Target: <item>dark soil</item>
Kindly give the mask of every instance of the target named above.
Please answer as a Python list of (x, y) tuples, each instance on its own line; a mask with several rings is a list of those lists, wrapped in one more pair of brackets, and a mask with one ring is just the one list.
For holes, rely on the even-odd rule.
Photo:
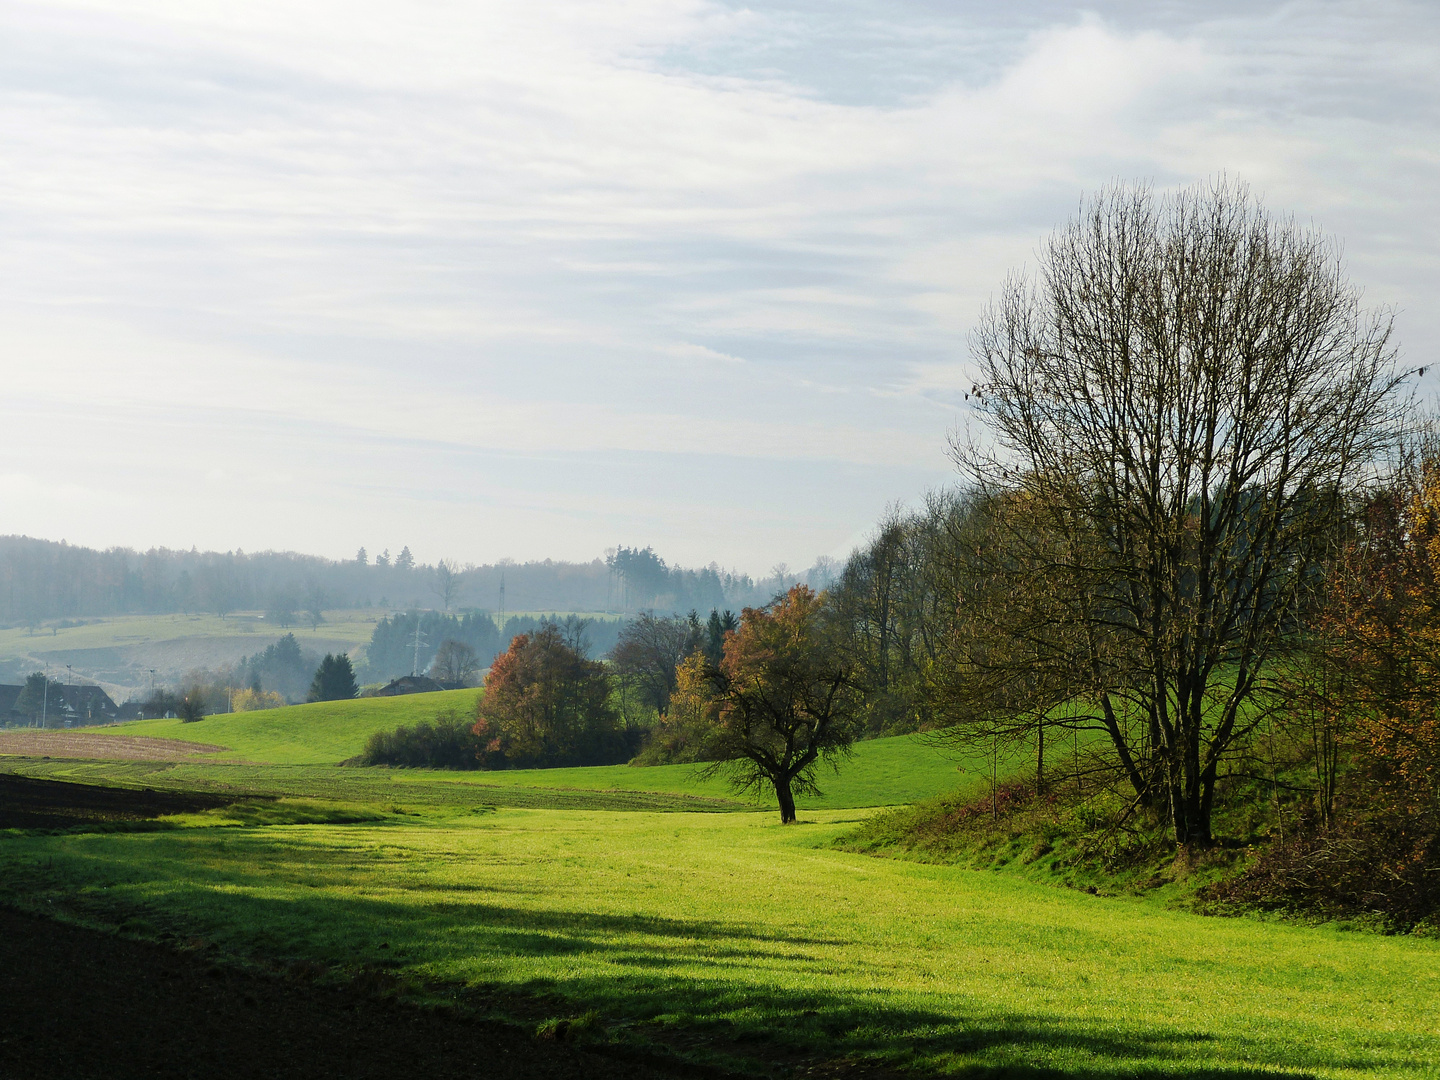
[(0, 909), (0, 1075), (10, 1080), (124, 1080), (128, 1078), (294, 1078), (300, 1080), (411, 1078), (446, 1080), (453, 1078), (584, 1078), (654, 1080), (715, 1075), (712, 1071), (621, 1059), (603, 1050), (533, 1039), (523, 1028), (382, 1001), (359, 993), (214, 966), (200, 957)]
[(0, 774), (0, 828), (66, 828), (103, 823), (149, 820), (164, 815), (199, 811), (227, 805), (235, 801), (235, 796), (200, 793), (114, 788), (34, 778), (10, 774)]

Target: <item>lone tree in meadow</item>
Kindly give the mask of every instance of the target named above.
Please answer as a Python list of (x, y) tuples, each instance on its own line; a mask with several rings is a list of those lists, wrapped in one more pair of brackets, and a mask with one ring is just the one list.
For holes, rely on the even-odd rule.
[(993, 602), (974, 604), (946, 662), (951, 693), (938, 705), (964, 727), (1031, 710), (1040, 718), (1062, 688), (1072, 718), (1103, 733), (1137, 802), (1167, 816), (1181, 848), (1211, 843), (1211, 809), (1221, 763), (1273, 703), (1272, 661), (1294, 642), (1318, 595), (1324, 560), (1387, 456), (1402, 409), (1388, 313), (1367, 311), (1345, 276), (1335, 241), (1268, 213), (1242, 185), (1222, 181), (1159, 198), (1148, 187), (1116, 186), (1099, 194), (1041, 250), (1037, 276), (1014, 275), (985, 314), (970, 342), (981, 371), (976, 392), (989, 439), (951, 448), (986, 512), (975, 562)]
[(432, 586), (435, 594), (442, 602), (444, 609), (447, 613), (463, 587), (463, 572), (456, 562), (442, 558), (437, 563), (434, 569)]
[(783, 824), (796, 821), (795, 794), (818, 794), (815, 776), (821, 762), (834, 765), (849, 752), (857, 730), (858, 697), (850, 668), (829, 637), (823, 601), (807, 586), (797, 585), (767, 607), (743, 610), (738, 630), (726, 635), (720, 664), (710, 667), (699, 652), (682, 667), (675, 708), (705, 715), (707, 775), (725, 775), (738, 790), (775, 791)]
[(306, 699), (311, 702), (322, 701), (343, 700), (354, 698), (358, 691), (351, 662), (347, 654), (332, 655), (327, 653), (316, 671)]

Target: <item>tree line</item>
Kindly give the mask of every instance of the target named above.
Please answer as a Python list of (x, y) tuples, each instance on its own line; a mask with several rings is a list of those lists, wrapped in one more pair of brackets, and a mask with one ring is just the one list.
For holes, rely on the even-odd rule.
[[(464, 719), (452, 711), (430, 722), (373, 734), (358, 762), (371, 765), (496, 769), (699, 760), (709, 772), (726, 776), (738, 790), (775, 793), (783, 823), (796, 820), (795, 795), (818, 791), (816, 776), (821, 765), (838, 763), (861, 730), (855, 721), (862, 695), (832, 636), (836, 627), (825, 599), (804, 585), (796, 585), (764, 606), (744, 609), (739, 617), (713, 609), (710, 618), (644, 615), (624, 628), (607, 664), (589, 658), (583, 619), (544, 623), (532, 634), (519, 634), (489, 670), (473, 716)], [(644, 708), (625, 708), (627, 692)]]
[(546, 560), (475, 565), (440, 559), (435, 564), (418, 563), (406, 546), (393, 558), (387, 550), (374, 558), (362, 547), (354, 559), (335, 560), (289, 552), (189, 551), (154, 548), (143, 552), (119, 547), (103, 550), (14, 535), (0, 537), (0, 625), (37, 626), (45, 620), (123, 614), (213, 613), (223, 617), (238, 611), (261, 611), (279, 627), (322, 622), (325, 609), (378, 607), (405, 609), (479, 607), (517, 611), (601, 611), (676, 610), (756, 603), (800, 580), (822, 585), (833, 568), (827, 558), (797, 575), (781, 565), (761, 580), (714, 564), (699, 570), (670, 566), (650, 548), (617, 547), (604, 557), (581, 563)]
[(981, 430), (950, 445), (963, 482), (916, 510), (892, 513), (847, 567), (832, 597), (848, 628), (848, 652), (869, 688), (866, 723), (874, 731), (926, 728), (971, 753), (1030, 756), (1032, 793), (1111, 794), (1112, 833), (1137, 821), (1163, 828), (1182, 862), (1200, 859), (1217, 843), (1216, 816), (1246, 805), (1267, 813), (1278, 838), (1260, 864), (1219, 894), (1276, 904), (1331, 905), (1412, 922), (1440, 902), (1440, 673), (1432, 666), (1440, 609), (1434, 570), (1440, 563), (1440, 443), (1414, 407), (1414, 372), (1398, 367), (1389, 312), (1364, 308), (1331, 239), (1266, 211), (1243, 186), (1223, 181), (1162, 198), (1143, 187), (1118, 185), (1095, 197), (1042, 249), (1038, 273), (1011, 277), (970, 339), (979, 374), (969, 396)]

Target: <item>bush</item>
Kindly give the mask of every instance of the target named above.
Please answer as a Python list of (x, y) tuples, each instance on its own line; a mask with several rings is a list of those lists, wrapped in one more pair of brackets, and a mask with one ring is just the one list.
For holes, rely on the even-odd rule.
[(1275, 840), (1241, 876), (1203, 889), (1202, 898), (1224, 906), (1237, 906), (1324, 917), (1361, 916), (1379, 920), (1391, 929), (1403, 931), (1435, 921), (1440, 912), (1440, 877), (1433, 868), (1440, 865), (1440, 822), (1422, 815), (1364, 811), (1348, 807), (1331, 829), (1320, 829), (1309, 819), (1284, 840)]
[(234, 692), (231, 700), (232, 712), (256, 711), (280, 707), (285, 705), (284, 697), (274, 691), (256, 690), (252, 688), (246, 688)]
[(377, 732), (371, 735), (359, 759), (359, 764), (463, 770), (491, 767), (483, 741), (473, 733), (471, 721), (451, 710), (437, 716), (434, 723), (421, 722), (411, 727), (402, 725), (392, 732)]

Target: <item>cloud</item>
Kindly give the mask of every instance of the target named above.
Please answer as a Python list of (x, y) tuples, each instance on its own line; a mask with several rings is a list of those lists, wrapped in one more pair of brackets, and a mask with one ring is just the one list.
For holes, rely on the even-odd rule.
[[(333, 523), (352, 520), (319, 466), (339, 453), (379, 470), (366, 446), (448, 476), (468, 455), (525, 454), (527, 491), (547, 516), (503, 485), (490, 487), (483, 524), (452, 507), (435, 511), (473, 547), (445, 550), (466, 559), (600, 549), (592, 516), (557, 527), (586, 459), (638, 454), (669, 495), (636, 469), (588, 472), (591, 498), (634, 509), (635, 531), (655, 530), (695, 562), (799, 563), (861, 531), (886, 502), (947, 478), (943, 436), (962, 414), (967, 330), (992, 290), (1093, 187), (1119, 177), (1181, 185), (1227, 170), (1251, 180), (1275, 205), (1344, 235), (1357, 279), (1407, 309), (1401, 335), (1422, 343), (1440, 330), (1435, 313), (1437, 14), (1429, 5), (1296, 3), (1270, 9), (1139, 8), (1057, 21), (1038, 6), (965, 5), (926, 12), (876, 4), (817, 10), (708, 2), (198, 5), (179, 3), (17, 3), (0, 12), (0, 327), (12, 393), (0, 409), (0, 448), (22, 455), (23, 409), (82, 408), (93, 432), (160, 431), (224, 448), (222, 487), (282, 473), (285, 507), (244, 545), (355, 549)], [(172, 464), (109, 454), (100, 435), (78, 438), (107, 489), (127, 494), (116, 527), (132, 536), (185, 513), (184, 496), (152, 481)], [(685, 487), (722, 491), (736, 530), (719, 535), (708, 510), (692, 529), (659, 509)], [(775, 479), (745, 494), (725, 482), (739, 459), (804, 476), (839, 517)], [(411, 522), (430, 496), (400, 499), (388, 477), (367, 514)], [(40, 501), (19, 494), (33, 531), (54, 533)]]

